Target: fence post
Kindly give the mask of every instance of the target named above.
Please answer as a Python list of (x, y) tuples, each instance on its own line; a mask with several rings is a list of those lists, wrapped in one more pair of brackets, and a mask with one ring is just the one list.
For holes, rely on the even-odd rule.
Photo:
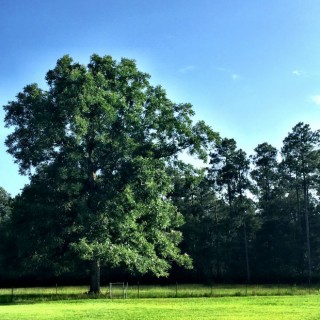
[(140, 297), (140, 284), (138, 280), (138, 300)]
[(178, 294), (178, 283), (176, 281), (176, 293), (175, 297), (177, 298)]
[(11, 293), (11, 302), (13, 302), (14, 296), (14, 290), (12, 286)]

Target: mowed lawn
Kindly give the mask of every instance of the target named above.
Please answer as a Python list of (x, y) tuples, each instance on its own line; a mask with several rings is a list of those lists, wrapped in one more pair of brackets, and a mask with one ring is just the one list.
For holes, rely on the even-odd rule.
[(138, 300), (129, 299), (125, 300), (81, 300), (44, 302), (32, 304), (10, 305), (4, 305), (0, 306), (0, 320), (40, 320), (81, 319), (100, 320), (104, 319), (113, 320), (142, 320), (169, 319), (173, 320), (177, 319), (182, 320), (212, 319), (237, 320), (246, 319), (251, 320), (255, 319), (264, 320), (290, 320), (294, 319), (299, 320), (315, 320), (320, 319), (320, 295), (309, 295), (311, 296), (237, 297), (205, 298), (142, 299)]

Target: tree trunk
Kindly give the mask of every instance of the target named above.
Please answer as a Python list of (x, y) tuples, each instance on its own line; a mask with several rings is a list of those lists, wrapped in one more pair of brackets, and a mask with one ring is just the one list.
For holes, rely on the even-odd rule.
[(221, 254), (220, 256), (220, 243), (219, 239), (220, 235), (218, 234), (217, 244), (216, 249), (216, 275), (217, 279), (220, 279), (221, 277), (221, 273), (220, 258)]
[(250, 269), (249, 259), (248, 248), (247, 231), (246, 227), (246, 223), (245, 222), (243, 223), (244, 237), (245, 253), (246, 263), (246, 267), (247, 283), (250, 283), (251, 278)]
[(304, 208), (305, 214), (306, 234), (307, 247), (308, 263), (308, 282), (310, 286), (312, 274), (311, 249), (310, 242), (310, 228), (309, 221), (308, 202), (308, 192), (306, 184), (306, 182), (304, 182)]
[(92, 261), (91, 266), (91, 277), (90, 288), (89, 293), (99, 294), (100, 292), (100, 259), (96, 259)]

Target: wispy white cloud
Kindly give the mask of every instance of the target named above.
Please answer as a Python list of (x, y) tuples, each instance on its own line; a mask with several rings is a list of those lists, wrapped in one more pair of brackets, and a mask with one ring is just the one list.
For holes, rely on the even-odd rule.
[(195, 70), (195, 66), (193, 65), (189, 65), (180, 69), (179, 70), (180, 73), (185, 73), (190, 72), (194, 70)]
[(220, 72), (228, 75), (231, 79), (231, 80), (235, 81), (239, 81), (239, 80), (243, 79), (243, 77), (237, 73), (234, 72), (228, 69), (220, 67), (217, 67), (214, 69)]
[(304, 74), (303, 71), (299, 70), (293, 70), (291, 73), (295, 76), (302, 76)]
[(315, 95), (311, 97), (312, 102), (317, 105), (320, 106), (320, 95)]
[(242, 77), (239, 75), (235, 73), (231, 75), (231, 77), (233, 81), (237, 81), (241, 79)]

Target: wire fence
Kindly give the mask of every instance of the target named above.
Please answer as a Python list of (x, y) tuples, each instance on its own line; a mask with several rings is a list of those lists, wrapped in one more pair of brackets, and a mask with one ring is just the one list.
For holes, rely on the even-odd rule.
[(125, 299), (170, 298), (212, 297), (225, 297), (248, 296), (273, 296), (296, 295), (307, 295), (311, 294), (316, 295), (320, 294), (320, 286), (284, 285), (213, 285), (187, 284), (180, 284), (176, 283), (169, 285), (146, 285), (139, 283), (132, 284), (122, 283), (120, 286), (114, 286), (107, 285), (101, 287), (101, 294), (97, 295), (88, 294), (88, 287), (84, 286), (78, 286), (68, 287), (64, 286), (21, 288), (0, 288), (0, 303), (16, 303), (30, 301), (68, 300), (73, 299), (89, 299), (93, 298), (110, 299)]

